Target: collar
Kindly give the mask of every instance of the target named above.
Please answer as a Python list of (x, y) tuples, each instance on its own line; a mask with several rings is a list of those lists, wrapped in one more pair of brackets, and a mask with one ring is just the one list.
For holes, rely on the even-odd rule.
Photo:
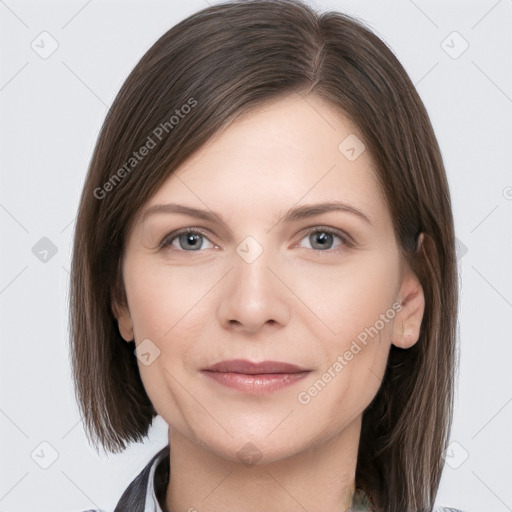
[(113, 512), (168, 512), (165, 508), (165, 497), (167, 486), (169, 479), (169, 444), (157, 452), (144, 468), (128, 486), (121, 497)]

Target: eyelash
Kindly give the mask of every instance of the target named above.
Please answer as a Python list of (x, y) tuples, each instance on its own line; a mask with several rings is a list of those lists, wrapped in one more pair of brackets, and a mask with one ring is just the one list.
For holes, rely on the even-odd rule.
[[(336, 236), (341, 240), (341, 244), (339, 246), (332, 249), (321, 250), (313, 249), (307, 249), (317, 254), (325, 253), (330, 254), (336, 253), (346, 247), (353, 247), (354, 243), (349, 236), (339, 230), (327, 227), (316, 226), (305, 233), (301, 240), (306, 236), (316, 232), (319, 233), (325, 233)], [(215, 245), (209, 238), (207, 234), (202, 231), (195, 228), (184, 228), (171, 233), (165, 237), (159, 245), (159, 249), (161, 250), (169, 248), (172, 250), (179, 252), (201, 252), (201, 250), (195, 251), (187, 251), (172, 247), (172, 242), (182, 234), (196, 234), (208, 239), (211, 243)]]

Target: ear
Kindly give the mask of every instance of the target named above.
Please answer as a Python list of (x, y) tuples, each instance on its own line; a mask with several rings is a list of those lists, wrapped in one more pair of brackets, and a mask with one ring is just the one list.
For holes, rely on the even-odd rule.
[[(406, 263), (403, 271), (399, 295), (399, 300), (402, 306), (395, 316), (392, 338), (392, 343), (399, 348), (407, 349), (414, 345), (419, 339), (421, 325), (425, 308), (425, 301), (423, 289), (419, 280), (408, 264)], [(418, 241), (418, 247), (417, 251), (422, 251), (421, 246), (423, 237), (421, 234)]]
[(131, 318), (128, 307), (124, 305), (118, 305), (116, 301), (112, 301), (112, 311), (114, 315), (118, 322), (119, 331), (121, 335), (126, 342), (134, 341), (133, 326)]

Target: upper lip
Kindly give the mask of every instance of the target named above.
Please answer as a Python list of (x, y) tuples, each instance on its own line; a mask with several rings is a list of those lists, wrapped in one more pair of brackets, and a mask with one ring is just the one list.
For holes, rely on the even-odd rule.
[(265, 361), (257, 363), (246, 360), (237, 359), (235, 360), (227, 360), (219, 362), (205, 369), (207, 371), (231, 373), (252, 374), (261, 374), (284, 373), (282, 374), (299, 373), (304, 372), (309, 370), (290, 363), (275, 361)]

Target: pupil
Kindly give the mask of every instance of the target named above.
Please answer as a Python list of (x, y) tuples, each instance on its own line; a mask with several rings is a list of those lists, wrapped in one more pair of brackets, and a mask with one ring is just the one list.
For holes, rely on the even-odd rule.
[(198, 247), (198, 239), (199, 235), (192, 233), (188, 233), (190, 234), (185, 234), (181, 235), (181, 242), (186, 242), (181, 246), (185, 245), (190, 244), (190, 246), (188, 246), (194, 248), (192, 249), (197, 249)]
[[(333, 236), (329, 233), (324, 232), (326, 231), (320, 231), (313, 234), (313, 236), (317, 238), (318, 242), (318, 247), (321, 248), (325, 249), (325, 248), (330, 246), (329, 242)], [(314, 247), (313, 243), (311, 245)]]
[[(327, 244), (328, 246), (331, 245), (326, 242), (331, 241), (332, 235), (328, 233), (324, 232), (317, 232), (312, 234), (313, 237), (318, 239), (319, 240), (319, 244), (317, 248), (325, 248)], [(315, 242), (311, 244), (315, 249), (315, 243), (318, 243), (316, 242)]]

